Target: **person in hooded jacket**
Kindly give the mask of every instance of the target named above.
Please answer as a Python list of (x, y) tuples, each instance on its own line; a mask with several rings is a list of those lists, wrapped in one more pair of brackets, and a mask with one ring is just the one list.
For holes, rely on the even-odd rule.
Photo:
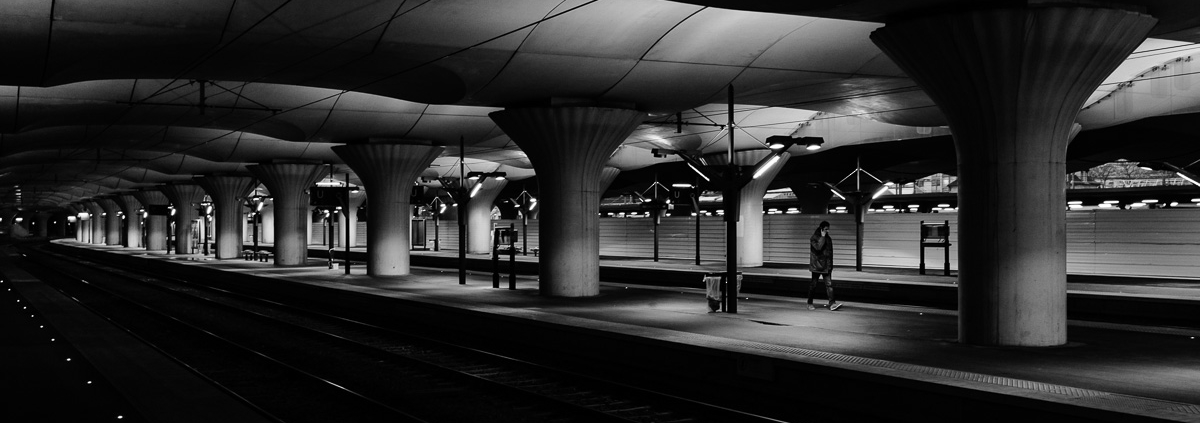
[(833, 268), (833, 247), (832, 240), (828, 233), (831, 225), (826, 221), (822, 221), (814, 232), (810, 239), (810, 270), (812, 277), (807, 296), (808, 310), (815, 310), (813, 303), (813, 291), (823, 278), (826, 289), (829, 310), (833, 311), (839, 309), (842, 304), (835, 302), (833, 285), (831, 276)]

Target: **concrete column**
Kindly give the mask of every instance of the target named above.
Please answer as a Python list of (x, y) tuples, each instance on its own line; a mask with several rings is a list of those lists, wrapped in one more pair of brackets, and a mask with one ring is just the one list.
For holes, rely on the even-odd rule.
[[(739, 211), (737, 248), (738, 266), (751, 267), (761, 267), (763, 263), (763, 198), (771, 182), (790, 157), (789, 153), (782, 153), (778, 162), (766, 169), (760, 177), (752, 180), (741, 189), (738, 201)], [(773, 152), (768, 149), (760, 149), (734, 152), (734, 163), (746, 168), (748, 172), (753, 172), (753, 166)], [(709, 164), (720, 165), (728, 165), (728, 153), (709, 155), (705, 158)]]
[(84, 204), (77, 202), (71, 205), (71, 211), (76, 215), (76, 240), (81, 243), (86, 243), (90, 242), (89, 236), (90, 232), (90, 227), (88, 227), (84, 219), (78, 215), (81, 213), (87, 212), (87, 208)]
[(797, 182), (789, 181), (788, 185), (799, 202), (799, 211), (804, 214), (823, 214), (828, 213), (830, 200), (833, 195), (831, 190), (825, 185), (820, 183), (804, 182)]
[[(618, 168), (610, 166), (605, 166), (601, 172), (600, 180), (598, 190), (601, 196), (605, 193), (622, 171)], [(536, 208), (531, 214), (531, 218), (536, 218), (539, 208)]]
[(121, 216), (117, 213), (121, 210), (112, 197), (98, 198), (96, 202), (102, 209), (105, 214), (104, 220), (105, 236), (105, 244), (111, 246), (121, 245)]
[[(344, 209), (345, 215), (342, 219), (339, 219), (339, 229), (342, 231), (341, 234), (349, 233), (349, 245), (353, 247), (357, 246), (357, 221), (358, 223), (357, 212), (358, 208), (361, 207), (366, 198), (365, 190), (360, 190), (350, 193), (350, 203), (348, 208)], [(344, 242), (345, 235), (341, 235), (343, 239), (338, 242)]]
[(195, 179), (207, 192), (214, 204), (216, 226), (215, 231), (215, 258), (220, 259), (227, 259), (240, 258), (242, 254), (244, 226), (245, 220), (243, 212), (243, 200), (258, 184), (254, 178), (247, 176), (225, 175), (207, 175)]
[(1157, 20), (1139, 13), (1108, 9), (1049, 5), (963, 12), (918, 17), (887, 24), (873, 33), (870, 38), (932, 98), (946, 117), (954, 137), (958, 157), (959, 209), (959, 341), (980, 345), (1047, 346), (1066, 344), (1065, 223), (1065, 156), (1072, 126), (1085, 99), (1144, 39)]
[(104, 209), (93, 199), (84, 203), (88, 209), (90, 216), (90, 244), (104, 244), (105, 225), (104, 224)]
[(79, 213), (85, 209), (80, 204), (76, 203), (72, 203), (68, 205), (67, 210), (68, 214), (75, 217), (75, 229), (74, 239), (79, 242), (82, 242), (82, 235), (83, 221), (79, 217)]
[(491, 178), (485, 178), (473, 182), (468, 188), (468, 193), (474, 189), (474, 184), (482, 184), (480, 189), (476, 193), (466, 204), (467, 232), (467, 242), (468, 246), (467, 253), (472, 254), (490, 254), (492, 247), (492, 225), (491, 214), (496, 198), (507, 184), (508, 180), (498, 180)]
[(199, 214), (195, 205), (203, 201), (204, 191), (198, 184), (174, 183), (165, 185), (159, 187), (160, 191), (167, 197), (174, 207), (175, 238), (174, 242), (175, 254), (190, 254), (192, 243), (192, 226)]
[[(163, 214), (156, 212), (150, 212), (146, 220), (146, 250), (166, 250), (167, 246), (167, 234), (169, 227), (168, 220), (170, 214)], [(153, 206), (167, 206), (171, 203), (162, 191), (156, 190), (146, 189), (138, 191), (133, 194), (140, 203), (149, 210)]]
[(274, 211), (273, 200), (268, 199), (261, 212), (262, 216), (260, 224), (262, 229), (262, 238), (259, 242), (271, 244), (275, 243), (274, 228), (275, 216)]
[(593, 107), (531, 107), (506, 109), (488, 114), (526, 153), (537, 173), (540, 185), (539, 244), (541, 250), (539, 288), (541, 295), (572, 297), (594, 296), (599, 294), (599, 224), (598, 215), (600, 195), (599, 186), (601, 171), (612, 153), (646, 117), (644, 113), (633, 110)]
[(48, 238), (49, 234), (48, 226), (49, 224), (50, 213), (43, 212), (39, 212), (34, 215), (36, 225), (35, 236), (42, 238)]
[(357, 174), (370, 194), (367, 212), (370, 220), (367, 231), (368, 276), (389, 276), (410, 274), (411, 222), (410, 194), (414, 181), (445, 148), (435, 146), (407, 144), (353, 144), (333, 147), (333, 151)]
[(305, 242), (305, 246), (314, 244), (313, 239), (313, 233), (314, 227), (313, 223), (316, 209), (317, 208), (310, 205), (306, 205), (306, 215), (305, 223), (306, 227)]
[(142, 205), (132, 193), (124, 193), (116, 196), (115, 200), (117, 204), (124, 212), (126, 224), (124, 246), (132, 248), (141, 248), (142, 228), (142, 213), (138, 212)]
[(307, 191), (319, 178), (324, 167), (317, 164), (285, 163), (269, 163), (246, 166), (267, 188), (273, 198), (274, 218), (274, 234), (275, 266), (294, 266), (306, 264), (308, 240), (305, 239), (307, 222), (312, 221), (309, 212), (309, 195)]

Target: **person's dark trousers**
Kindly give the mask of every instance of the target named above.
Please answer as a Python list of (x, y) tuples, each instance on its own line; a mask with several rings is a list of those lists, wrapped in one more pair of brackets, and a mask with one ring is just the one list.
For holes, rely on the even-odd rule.
[(808, 298), (807, 303), (812, 306), (813, 302), (813, 293), (816, 286), (820, 283), (822, 278), (824, 279), (824, 284), (826, 288), (826, 292), (829, 305), (835, 304), (834, 296), (834, 292), (831, 279), (831, 273), (812, 273), (812, 279), (807, 293)]

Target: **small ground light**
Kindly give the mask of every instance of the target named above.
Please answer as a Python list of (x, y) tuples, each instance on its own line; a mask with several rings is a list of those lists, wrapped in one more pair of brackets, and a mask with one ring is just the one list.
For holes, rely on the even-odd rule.
[(93, 382), (89, 380), (89, 381), (86, 382), (86, 384), (91, 385)]
[(66, 361), (70, 362), (71, 360), (71, 358), (67, 358)]

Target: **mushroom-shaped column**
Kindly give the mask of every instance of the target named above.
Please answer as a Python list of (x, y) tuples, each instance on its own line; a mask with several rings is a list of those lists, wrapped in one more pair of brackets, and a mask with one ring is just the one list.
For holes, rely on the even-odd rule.
[(367, 239), (367, 273), (371, 276), (388, 276), (410, 274), (411, 222), (410, 198), (414, 181), (445, 148), (426, 145), (400, 144), (353, 144), (332, 147), (333, 151), (359, 176), (370, 196), (367, 213), (369, 219)]
[(87, 225), (87, 219), (89, 219), (86, 207), (82, 204), (77, 202), (71, 204), (71, 211), (76, 215), (75, 238), (79, 243), (85, 243), (90, 242), (90, 226)]
[(143, 189), (133, 194), (146, 209), (146, 250), (166, 250), (169, 212), (166, 207), (171, 203), (166, 195), (159, 190)]
[(104, 235), (105, 231), (104, 212), (103, 208), (93, 199), (85, 202), (84, 205), (88, 209), (89, 217), (89, 229), (90, 238), (89, 243), (94, 244), (104, 244)]
[(244, 220), (242, 211), (244, 198), (257, 186), (257, 181), (253, 177), (234, 175), (206, 175), (195, 179), (205, 190), (214, 204), (216, 229), (215, 228), (216, 241), (215, 255), (217, 259), (229, 259), (241, 257), (243, 241)]
[(953, 135), (958, 157), (959, 209), (959, 341), (981, 345), (1050, 346), (1066, 343), (1065, 157), (1072, 127), (1085, 99), (1145, 38), (1157, 19), (1134, 12), (1093, 7), (1070, 7), (1050, 3), (1046, 5), (928, 15), (890, 23), (872, 33), (871, 39), (929, 95), (945, 115)]
[(198, 217), (198, 211), (195, 206), (203, 200), (204, 192), (200, 185), (185, 183), (173, 183), (158, 187), (174, 206), (175, 239), (174, 244), (176, 254), (190, 254), (192, 241), (192, 226)]
[[(763, 198), (771, 182), (790, 157), (789, 153), (781, 153), (777, 161), (766, 168), (741, 189), (738, 201), (738, 221), (737, 248), (738, 266), (758, 267), (763, 265)], [(768, 156), (774, 154), (772, 150), (760, 149), (734, 152), (734, 161), (737, 165), (752, 167)], [(720, 165), (728, 164), (728, 154), (714, 154), (705, 158), (709, 164)]]
[(96, 200), (96, 202), (102, 209), (105, 214), (104, 218), (105, 238), (105, 244), (111, 246), (121, 245), (121, 217), (119, 214), (120, 209), (115, 200), (110, 197), (104, 197)]
[(262, 232), (261, 242), (266, 243), (273, 244), (275, 239), (274, 233), (275, 225), (274, 200), (267, 198), (263, 207), (260, 212), (261, 219), (260, 223)]
[(828, 213), (829, 203), (833, 194), (829, 187), (820, 183), (796, 181), (789, 181), (788, 185), (797, 199), (798, 200), (800, 212), (806, 214), (821, 214)]
[(306, 222), (312, 218), (308, 213), (309, 207), (309, 195), (307, 191), (319, 177), (323, 168), (321, 165), (304, 163), (269, 163), (246, 166), (267, 188), (273, 198), (275, 265), (280, 266), (304, 265), (307, 260)]
[(118, 195), (114, 198), (117, 204), (123, 211), (126, 219), (125, 238), (124, 246), (134, 248), (140, 248), (142, 236), (142, 214), (138, 212), (142, 206), (133, 193), (123, 193)]
[(507, 184), (507, 179), (495, 179), (490, 177), (477, 179), (472, 186), (468, 187), (469, 193), (473, 193), (466, 205), (467, 233), (468, 254), (490, 254), (492, 249), (492, 241), (491, 237), (492, 227), (491, 219), (495, 201), (497, 197)]
[(645, 118), (645, 114), (634, 110), (594, 107), (532, 107), (528, 108), (512, 108), (488, 114), (526, 153), (537, 173), (539, 182), (539, 244), (541, 249), (539, 288), (541, 295), (573, 297), (593, 296), (599, 294), (599, 223), (598, 216), (600, 196), (599, 185), (602, 168), (613, 152)]
[(352, 247), (357, 246), (357, 224), (358, 220), (357, 213), (358, 208), (362, 206), (366, 199), (366, 194), (365, 190), (357, 189), (353, 189), (349, 195), (349, 205), (344, 211), (346, 217), (338, 220), (340, 233), (347, 234), (349, 240), (348, 244)]

